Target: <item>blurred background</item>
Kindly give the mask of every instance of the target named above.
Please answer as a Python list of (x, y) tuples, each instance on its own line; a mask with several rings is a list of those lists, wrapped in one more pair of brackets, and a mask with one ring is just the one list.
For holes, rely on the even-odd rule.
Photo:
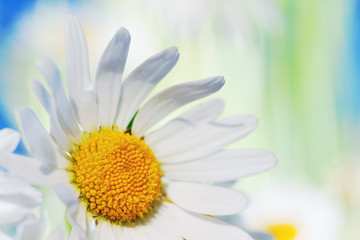
[[(173, 45), (179, 47), (180, 59), (177, 65), (156, 88), (153, 93), (176, 83), (204, 78), (215, 75), (223, 75), (227, 81), (224, 87), (216, 96), (226, 100), (224, 116), (236, 114), (251, 114), (256, 116), (260, 123), (257, 130), (231, 147), (268, 149), (278, 157), (279, 161), (275, 168), (261, 174), (239, 180), (233, 185), (234, 189), (245, 193), (250, 200), (249, 207), (240, 215), (227, 220), (253, 231), (272, 233), (276, 240), (357, 240), (360, 233), (360, 98), (360, 0), (309, 1), (281, 0), (136, 0), (129, 1), (109, 0), (67, 0), (26, 0), (10, 1), (0, 0), (0, 127), (10, 127), (18, 129), (17, 109), (26, 105), (32, 107), (43, 122), (48, 122), (48, 117), (30, 88), (31, 79), (44, 80), (34, 63), (37, 58), (46, 56), (53, 59), (65, 77), (65, 48), (64, 25), (66, 15), (71, 14), (78, 17), (84, 29), (88, 43), (91, 70), (94, 77), (99, 58), (107, 43), (118, 28), (122, 26), (128, 29), (132, 37), (125, 74), (151, 55)], [(61, 205), (49, 190), (44, 203), (59, 214), (63, 214)], [(47, 218), (52, 226), (61, 223), (64, 219), (49, 211)], [(25, 153), (24, 147), (20, 146), (18, 152)]]

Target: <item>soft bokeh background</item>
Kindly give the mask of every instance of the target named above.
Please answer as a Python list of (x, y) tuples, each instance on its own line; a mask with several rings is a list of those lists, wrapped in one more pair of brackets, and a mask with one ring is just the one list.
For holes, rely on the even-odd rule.
[[(268, 172), (238, 181), (233, 187), (249, 196), (250, 206), (239, 219), (230, 219), (235, 225), (239, 222), (251, 230), (268, 231), (270, 226), (283, 224), (295, 227), (299, 239), (326, 239), (356, 240), (360, 234), (360, 100), (360, 0), (354, 0), (310, 0), (188, 0), (76, 1), (37, 0), (1, 1), (0, 6), (0, 127), (18, 128), (16, 110), (25, 105), (32, 107), (43, 122), (49, 120), (30, 88), (31, 79), (44, 80), (35, 65), (36, 58), (47, 56), (55, 61), (65, 77), (65, 55), (64, 22), (67, 14), (77, 15), (83, 25), (88, 42), (91, 71), (94, 76), (99, 58), (107, 43), (120, 26), (126, 27), (133, 37), (125, 73), (129, 73), (135, 66), (151, 55), (173, 44), (179, 48), (180, 60), (172, 72), (156, 88), (154, 93), (175, 83), (199, 79), (214, 75), (224, 75), (227, 81), (223, 89), (215, 95), (227, 101), (223, 116), (244, 113), (256, 115), (260, 122), (257, 131), (230, 147), (267, 149), (275, 153), (279, 160), (278, 166)], [(48, 190), (44, 209), (58, 209), (57, 214), (62, 214), (62, 206)], [(64, 220), (52, 212), (47, 212), (50, 223), (54, 226)], [(325, 236), (318, 232), (329, 232)], [(17, 151), (24, 153), (24, 147)]]

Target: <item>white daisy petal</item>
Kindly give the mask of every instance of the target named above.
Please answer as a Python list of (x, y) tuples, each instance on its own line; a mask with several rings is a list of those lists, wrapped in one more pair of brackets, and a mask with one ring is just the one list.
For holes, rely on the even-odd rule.
[(217, 91), (224, 85), (225, 81), (223, 77), (212, 77), (206, 79), (180, 84), (170, 87), (159, 93), (152, 98), (142, 107), (140, 109), (135, 119), (133, 124), (132, 131), (133, 135), (140, 137), (144, 135), (146, 131), (163, 118), (175, 110), (184, 105), (190, 102), (207, 96)]
[(50, 173), (45, 174), (42, 170), (42, 164), (38, 161), (32, 158), (14, 154), (11, 154), (2, 160), (3, 165), (11, 176), (19, 178), (31, 184), (43, 186), (52, 186), (69, 182), (71, 180), (68, 173), (63, 170), (54, 170)]
[(79, 193), (72, 184), (68, 183), (66, 183), (64, 184), (55, 186), (54, 189), (54, 190), (58, 196), (64, 203), (69, 210), (70, 208), (70, 211), (76, 211), (76, 208), (77, 210), (79, 204), (78, 200), (79, 196)]
[(108, 45), (101, 57), (97, 70), (96, 77), (96, 94), (98, 103), (99, 117), (99, 124), (102, 126), (113, 126), (120, 96), (121, 84), (122, 77), (128, 53), (130, 41), (130, 33), (124, 28), (122, 28), (117, 31), (115, 35)]
[[(85, 238), (81, 238), (78, 233), (76, 229), (74, 228), (72, 228), (70, 232), (67, 240), (89, 240)], [(51, 238), (50, 240), (52, 240)]]
[[(62, 240), (66, 239), (66, 237), (68, 234), (66, 230), (65, 231), (64, 226), (60, 226), (58, 227), (52, 231), (46, 236), (45, 240)], [(71, 240), (69, 237), (68, 240)]]
[(178, 117), (159, 129), (149, 133), (145, 136), (145, 140), (148, 145), (151, 146), (161, 141), (167, 141), (167, 136), (171, 136), (181, 134), (185, 129), (194, 127), (213, 120), (220, 115), (223, 110), (224, 104), (223, 100), (217, 99), (213, 99), (206, 102), (195, 106), (188, 111)]
[(122, 130), (126, 129), (126, 128), (136, 112), (139, 108), (142, 102), (148, 94), (156, 85), (175, 65), (179, 57), (178, 51), (176, 47), (171, 47), (155, 55), (148, 59), (133, 71), (124, 81), (122, 88), (122, 94), (119, 107), (119, 112), (115, 124)]
[(53, 138), (56, 143), (64, 150), (68, 149), (71, 145), (71, 144), (67, 136), (60, 125), (57, 115), (56, 110), (55, 103), (53, 98), (47, 91), (41, 83), (37, 81), (32, 81), (31, 85), (32, 85), (33, 90), (48, 113), (50, 117), (50, 134)]
[(26, 207), (13, 203), (6, 201), (4, 201), (1, 197), (0, 199), (0, 214), (1, 212), (0, 219), (0, 225), (3, 224), (14, 224), (18, 223), (19, 224), (23, 224), (35, 222), (36, 218), (35, 214), (32, 211), (32, 210)]
[(275, 166), (277, 162), (276, 157), (270, 152), (263, 150), (226, 150), (198, 160), (175, 164), (165, 164), (162, 166), (165, 177), (176, 180), (195, 181), (199, 181), (204, 182), (208, 181), (212, 182), (229, 181), (259, 173)]
[(28, 108), (24, 108), (19, 111), (20, 118), (24, 132), (24, 134), (30, 149), (30, 152), (38, 159), (47, 167), (49, 171), (54, 168), (59, 168), (68, 166), (68, 162), (60, 153), (56, 145), (53, 141), (36, 116), (33, 111)]
[(95, 93), (93, 91), (93, 85), (90, 77), (88, 56), (86, 40), (83, 31), (79, 22), (74, 16), (68, 16), (66, 23), (66, 64), (67, 72), (68, 90), (70, 102), (77, 116), (79, 122), (83, 129), (87, 131), (91, 131), (97, 128), (97, 109), (95, 97)]
[(183, 240), (180, 233), (176, 231), (176, 227), (172, 225), (174, 224), (169, 223), (169, 220), (165, 214), (163, 210), (160, 206), (160, 210), (159, 208), (158, 211), (153, 218), (150, 218), (150, 221), (148, 233), (154, 240), (166, 240), (170, 239), (175, 240)]
[(40, 240), (44, 238), (46, 227), (46, 223), (44, 219), (41, 219), (40, 221), (30, 225), (22, 226), (21, 226), (19, 231), (17, 233), (17, 240)]
[(117, 240), (119, 239), (126, 240), (128, 239), (125, 235), (122, 229), (122, 227), (110, 224), (109, 223), (105, 221), (101, 221), (97, 227), (95, 231), (95, 236), (94, 240)]
[(193, 128), (185, 129), (181, 134), (168, 137), (167, 140), (151, 145), (152, 148), (159, 161), (163, 163), (175, 163), (187, 161), (203, 157), (217, 152), (226, 146), (231, 144), (247, 135), (257, 127), (258, 122), (255, 117), (248, 115), (238, 115), (220, 119), (210, 123)]
[(212, 99), (197, 105), (192, 108), (180, 116), (181, 119), (185, 119), (190, 122), (195, 123), (193, 124), (199, 125), (203, 123), (206, 123), (215, 119), (221, 114), (224, 108), (224, 101), (220, 99)]
[(41, 202), (43, 197), (42, 193), (38, 190), (32, 187), (28, 184), (15, 178), (10, 177), (8, 174), (0, 174), (0, 196), (1, 200), (14, 204), (28, 208), (32, 208), (39, 205)]
[[(157, 240), (148, 235), (147, 230), (145, 225), (138, 224), (140, 225), (136, 226), (135, 225), (135, 229), (128, 227), (124, 227), (121, 229), (123, 232), (125, 236), (125, 239), (129, 239), (144, 240)], [(113, 227), (116, 228), (116, 226)], [(119, 231), (119, 228), (118, 229)]]
[(20, 140), (20, 135), (17, 131), (7, 128), (3, 128), (5, 129), (0, 130), (0, 157), (6, 156), (8, 154), (14, 151), (16, 148)]
[(241, 211), (245, 208), (247, 204), (247, 200), (242, 194), (232, 190), (225, 188), (195, 183), (181, 182), (168, 182), (166, 189), (166, 194), (169, 199), (177, 205), (189, 211), (198, 213), (218, 216), (219, 215), (231, 215), (237, 213)]
[(70, 105), (66, 95), (60, 75), (59, 71), (55, 65), (50, 59), (47, 58), (37, 59), (36, 64), (39, 69), (40, 69), (46, 80), (49, 86), (51, 91), (53, 94), (56, 105), (56, 109), (58, 120), (65, 133), (71, 137), (75, 142), (81, 135), (81, 133), (73, 110)]
[(14, 239), (4, 233), (0, 230), (0, 239), (3, 240), (14, 240)]
[(223, 239), (234, 240), (253, 240), (247, 233), (240, 229), (236, 227), (221, 221), (215, 218), (207, 216), (200, 214), (193, 214), (180, 209), (176, 205), (165, 202), (164, 201), (165, 211), (164, 215), (168, 218), (166, 219), (172, 219), (169, 221), (179, 233), (181, 233), (182, 238), (188, 240), (196, 240), (200, 239), (213, 240)]
[(80, 204), (79, 204), (77, 208), (75, 209), (69, 209), (66, 215), (68, 220), (72, 227), (72, 237), (73, 239), (86, 240), (90, 239), (90, 231), (89, 222), (87, 218), (86, 208)]
[(13, 194), (20, 193), (26, 190), (29, 186), (25, 184), (23, 183), (25, 182), (18, 180), (20, 179), (13, 178), (7, 174), (1, 171), (0, 172), (0, 195), (7, 194)]

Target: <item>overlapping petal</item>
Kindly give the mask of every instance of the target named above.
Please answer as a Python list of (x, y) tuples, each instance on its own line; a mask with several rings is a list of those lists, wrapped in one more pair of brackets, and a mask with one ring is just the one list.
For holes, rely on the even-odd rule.
[(178, 51), (176, 47), (171, 47), (155, 55), (148, 59), (134, 70), (125, 80), (122, 86), (122, 93), (119, 108), (119, 112), (116, 119), (115, 124), (121, 129), (126, 129), (126, 128), (136, 112), (139, 108), (142, 102), (149, 93), (166, 74), (174, 67), (178, 60), (179, 56)]
[(61, 184), (68, 183), (71, 179), (69, 175), (65, 170), (55, 169), (50, 172), (44, 172), (43, 168), (43, 164), (38, 160), (31, 158), (15, 154), (11, 154), (5, 158), (1, 160), (1, 164), (6, 168), (10, 176), (16, 177), (23, 180), (28, 183), (36, 185), (45, 186), (55, 186)]
[(238, 115), (224, 118), (217, 120), (195, 127), (189, 124), (179, 133), (167, 137), (166, 141), (152, 142), (150, 146), (151, 146), (159, 161), (166, 163), (175, 163), (188, 161), (207, 156), (216, 152), (247, 135), (257, 127), (257, 120), (255, 117), (248, 115)]
[(68, 101), (63, 85), (60, 75), (59, 71), (55, 65), (50, 59), (47, 58), (37, 59), (36, 64), (44, 76), (51, 91), (52, 92), (56, 107), (56, 113), (59, 122), (63, 130), (69, 138), (74, 141), (78, 141), (81, 134), (80, 129), (77, 122), (75, 114)]
[(173, 229), (178, 232), (183, 239), (199, 239), (216, 240), (220, 239), (243, 240), (252, 240), (252, 238), (245, 232), (239, 228), (235, 227), (231, 225), (221, 221), (215, 218), (204, 215), (190, 213), (182, 210), (178, 207), (176, 205), (164, 202), (164, 210), (163, 215), (165, 219), (170, 219), (169, 224), (173, 225)]
[(95, 87), (97, 99), (99, 116), (99, 124), (104, 127), (113, 125), (118, 108), (118, 104), (120, 99), (121, 87), (121, 82), (129, 48), (130, 42), (130, 34), (125, 28), (121, 28), (116, 33), (112, 40), (110, 42), (102, 55), (97, 69)]
[(65, 157), (59, 151), (57, 145), (53, 141), (38, 119), (33, 111), (28, 108), (21, 109), (19, 114), (22, 125), (24, 131), (24, 135), (27, 141), (29, 148), (31, 152), (37, 159), (41, 161), (44, 166), (44, 171), (51, 171), (57, 168), (63, 168), (67, 167), (68, 163)]
[(84, 130), (89, 131), (97, 129), (98, 119), (96, 99), (93, 89), (93, 84), (90, 77), (87, 44), (82, 28), (78, 20), (74, 17), (68, 16), (66, 23), (66, 62), (67, 74), (68, 90), (70, 102), (81, 126)]
[(138, 137), (142, 137), (146, 132), (149, 129), (163, 118), (180, 107), (193, 101), (210, 95), (216, 92), (224, 85), (225, 81), (223, 77), (212, 77), (206, 79), (190, 82), (179, 84), (168, 88), (162, 91), (149, 100), (143, 107), (141, 107), (134, 121), (132, 129), (132, 134)]
[(207, 123), (217, 118), (221, 113), (223, 111), (224, 103), (221, 99), (213, 99), (204, 103), (197, 105), (178, 117), (171, 121), (161, 128), (151, 132), (145, 136), (144, 140), (145, 140), (147, 144), (151, 146), (162, 141), (166, 141), (168, 138), (163, 136), (171, 136), (181, 134), (186, 128), (195, 127), (202, 124)]
[(32, 86), (33, 90), (42, 104), (43, 106), (47, 111), (49, 115), (50, 119), (50, 134), (54, 140), (61, 149), (66, 150), (70, 148), (71, 146), (71, 141), (69, 141), (69, 138), (64, 131), (60, 124), (59, 119), (57, 114), (55, 102), (52, 96), (44, 87), (41, 83), (37, 81), (33, 81)]
[(247, 205), (247, 201), (245, 197), (241, 194), (235, 191), (221, 187), (205, 185), (204, 184), (184, 182), (169, 182), (166, 187), (166, 193), (168, 198), (177, 205), (189, 211), (202, 214), (215, 215), (213, 216), (222, 215), (231, 215), (239, 212), (243, 210)]
[(174, 164), (164, 164), (163, 167), (165, 177), (176, 180), (181, 180), (201, 182), (221, 182), (230, 181), (255, 174), (274, 167), (277, 162), (276, 157), (270, 152), (263, 150), (225, 150), (206, 157), (192, 161)]

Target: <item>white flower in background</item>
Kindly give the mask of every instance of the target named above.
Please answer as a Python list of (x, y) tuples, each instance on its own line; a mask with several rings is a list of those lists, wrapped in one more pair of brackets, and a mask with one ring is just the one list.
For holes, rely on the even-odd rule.
[[(6, 228), (6, 226), (18, 224), (23, 225), (32, 223), (37, 220), (36, 207), (39, 206), (42, 200), (42, 193), (38, 190), (34, 188), (29, 184), (21, 180), (14, 177), (7, 173), (0, 171), (0, 239), (3, 240), (13, 239), (2, 231), (1, 228)], [(7, 164), (3, 164), (5, 160), (11, 156), (17, 156), (12, 153), (16, 148), (20, 139), (19, 133), (10, 129), (2, 129), (0, 132), (0, 166), (7, 168)]]
[(359, 221), (360, 223), (360, 173), (360, 160), (358, 154), (354, 155), (351, 154), (341, 157), (341, 164), (337, 164), (333, 166), (328, 172), (327, 179), (327, 183), (339, 198), (343, 205), (346, 210), (346, 223), (344, 226), (342, 237), (348, 240), (356, 240), (360, 234)]
[(274, 235), (274, 240), (335, 240), (340, 239), (340, 229), (342, 226), (343, 217), (340, 209), (335, 200), (330, 198), (327, 194), (323, 193), (318, 189), (312, 187), (296, 184), (292, 184), (288, 182), (287, 184), (269, 184), (266, 189), (259, 189), (255, 192), (254, 197), (245, 211), (241, 214), (243, 218), (245, 226), (249, 229), (256, 231), (266, 232)]
[[(260, 172), (275, 165), (276, 159), (271, 153), (261, 150), (224, 150), (223, 148), (244, 137), (257, 127), (257, 119), (246, 114), (217, 119), (223, 108), (223, 101), (216, 99), (197, 105), (160, 128), (153, 130), (155, 124), (179, 108), (193, 101), (207, 96), (219, 90), (224, 84), (224, 77), (213, 77), (197, 81), (182, 83), (161, 91), (142, 105), (148, 94), (155, 86), (175, 65), (179, 56), (177, 49), (173, 46), (148, 59), (121, 81), (130, 43), (130, 36), (126, 28), (119, 29), (103, 53), (97, 70), (94, 87), (90, 77), (86, 39), (77, 18), (68, 16), (66, 28), (66, 50), (67, 80), (69, 101), (66, 96), (59, 73), (54, 64), (48, 59), (38, 60), (37, 65), (43, 73), (53, 96), (40, 83), (34, 80), (32, 87), (50, 116), (50, 136), (33, 112), (25, 107), (20, 113), (24, 134), (30, 151), (38, 161), (17, 158), (9, 159), (13, 164), (9, 170), (37, 185), (51, 185), (68, 207), (68, 218), (72, 226), (71, 239), (89, 239), (90, 220), (96, 220), (95, 239), (252, 239), (244, 231), (207, 215), (230, 215), (243, 210), (247, 203), (243, 195), (227, 188), (202, 184), (204, 182), (219, 182), (233, 180)], [(28, 167), (23, 167), (25, 161)]]

